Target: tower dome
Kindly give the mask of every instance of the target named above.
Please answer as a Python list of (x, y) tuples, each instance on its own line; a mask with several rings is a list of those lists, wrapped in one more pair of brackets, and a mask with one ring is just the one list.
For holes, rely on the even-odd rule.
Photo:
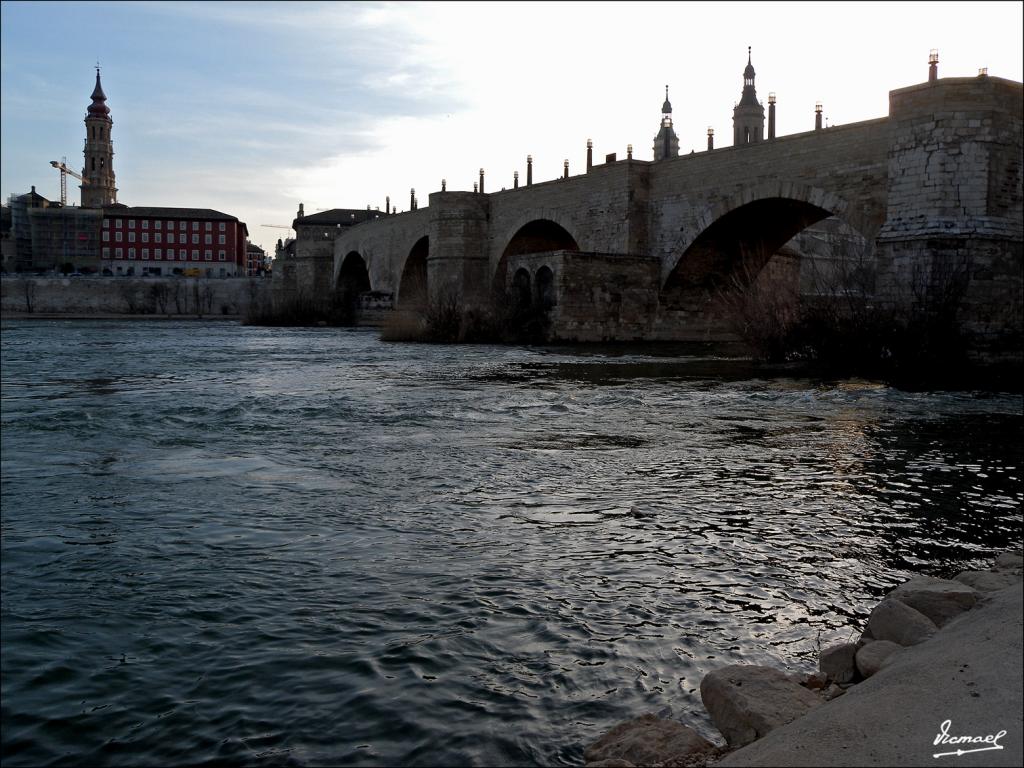
[(97, 67), (95, 88), (91, 96), (92, 102), (89, 106), (87, 112), (88, 117), (109, 119), (110, 108), (105, 105), (106, 98), (101, 85), (99, 68)]

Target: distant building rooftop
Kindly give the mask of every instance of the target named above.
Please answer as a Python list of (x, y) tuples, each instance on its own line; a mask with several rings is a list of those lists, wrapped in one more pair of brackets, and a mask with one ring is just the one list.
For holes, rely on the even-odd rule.
[(190, 218), (199, 218), (203, 219), (237, 221), (237, 217), (210, 209), (163, 207), (128, 206), (119, 204), (104, 207), (104, 213), (114, 213), (121, 216), (131, 215), (141, 217)]
[(332, 209), (308, 215), (294, 219), (293, 226), (304, 225), (328, 226), (340, 224), (345, 225), (351, 225), (386, 215), (381, 211), (361, 209)]

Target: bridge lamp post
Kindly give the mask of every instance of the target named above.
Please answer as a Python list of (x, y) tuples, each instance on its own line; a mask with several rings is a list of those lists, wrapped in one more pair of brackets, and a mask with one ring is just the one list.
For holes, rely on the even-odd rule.
[(714, 128), (709, 126), (707, 129), (707, 148), (709, 152), (714, 149)]
[(815, 109), (815, 130), (822, 130), (822, 105), (820, 101), (816, 102)]
[(632, 144), (628, 144), (627, 147), (627, 160), (632, 160), (633, 148)]
[(769, 107), (768, 126), (768, 139), (770, 140), (775, 138), (776, 115), (775, 110), (776, 100), (776, 96), (775, 92), (770, 92), (768, 98)]
[(593, 144), (591, 139), (587, 139), (587, 160), (586, 167), (588, 173), (592, 167), (592, 152)]
[(532, 170), (533, 160), (532, 155), (527, 155), (527, 180), (526, 182), (527, 186), (532, 185)]
[(936, 49), (931, 49), (929, 56), (929, 74), (928, 81), (931, 83), (937, 81), (937, 66), (939, 61), (938, 50)]
[(569, 176), (569, 160), (565, 158), (563, 166), (563, 179), (567, 179)]

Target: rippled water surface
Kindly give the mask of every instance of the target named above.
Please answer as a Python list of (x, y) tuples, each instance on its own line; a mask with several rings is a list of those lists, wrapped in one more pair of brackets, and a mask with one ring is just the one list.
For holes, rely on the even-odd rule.
[(617, 721), (653, 710), (712, 734), (696, 691), (703, 673), (737, 660), (810, 669), (818, 642), (847, 637), (882, 593), (914, 570), (948, 575), (1021, 542), (1021, 396), (907, 393), (865, 382), (768, 377), (744, 364), (683, 356), (381, 343), (373, 331), (254, 329), (227, 323), (10, 321), (2, 332), (2, 747), (4, 764), (549, 765), (580, 763), (583, 746)]

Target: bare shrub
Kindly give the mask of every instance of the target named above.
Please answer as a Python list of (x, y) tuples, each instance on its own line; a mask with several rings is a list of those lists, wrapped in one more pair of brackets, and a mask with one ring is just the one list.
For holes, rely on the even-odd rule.
[(166, 283), (162, 280), (151, 286), (149, 293), (152, 301), (161, 314), (167, 314), (168, 304), (170, 296), (170, 289)]
[(965, 254), (935, 252), (929, 262), (915, 261), (898, 282), (897, 294), (883, 302), (877, 295), (877, 264), (871, 243), (857, 236), (832, 232), (826, 239), (829, 258), (808, 261), (809, 285), (798, 301), (762, 288), (749, 273), (738, 270), (729, 289), (721, 298), (739, 335), (766, 361), (801, 360), (813, 363), (833, 374), (874, 376), (907, 385), (947, 378), (966, 359), (966, 348), (958, 320), (969, 280), (969, 260)]
[(21, 278), (21, 290), (27, 313), (33, 313), (35, 308), (37, 287), (35, 281), (29, 278)]
[(140, 299), (138, 289), (133, 280), (126, 279), (118, 284), (118, 294), (122, 301), (128, 314), (135, 314), (142, 311), (143, 305)]

